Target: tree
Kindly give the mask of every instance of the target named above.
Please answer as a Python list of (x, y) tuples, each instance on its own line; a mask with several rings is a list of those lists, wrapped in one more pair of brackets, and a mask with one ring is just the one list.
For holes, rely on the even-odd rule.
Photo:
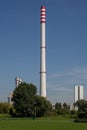
[(79, 113), (81, 111), (83, 111), (83, 112), (87, 111), (87, 101), (85, 100), (79, 100), (73, 104), (75, 105), (73, 106), (77, 106), (78, 108)]
[(6, 113), (7, 115), (9, 112), (10, 105), (7, 103), (0, 103), (0, 115), (1, 113), (4, 114)]
[(40, 96), (35, 96), (35, 100), (36, 106), (35, 105), (36, 109), (36, 115), (39, 117), (43, 116), (52, 111), (52, 106), (50, 102), (45, 98)]
[(69, 114), (69, 111), (70, 107), (67, 103), (63, 103), (63, 113), (64, 115)]
[(12, 102), (13, 100), (13, 105), (15, 110), (15, 114), (18, 116), (30, 116), (31, 114), (32, 109), (34, 105), (33, 102), (34, 102), (34, 98), (36, 94), (37, 90), (36, 91), (36, 86), (32, 84), (24, 83), (22, 83), (20, 84), (19, 85), (14, 91), (13, 94)]
[(87, 122), (87, 101), (85, 100), (79, 100), (75, 102), (74, 105), (75, 106), (78, 108), (77, 115), (77, 120), (79, 119), (83, 119), (81, 120), (85, 119), (84, 122), (86, 120)]
[(57, 113), (57, 114), (61, 115), (62, 113), (64, 115), (69, 114), (69, 107), (70, 109), (69, 105), (66, 104), (68, 103), (63, 103), (63, 106), (62, 104), (57, 102), (55, 105), (55, 109)]
[(63, 103), (63, 107), (64, 109), (68, 109), (68, 107), (67, 103)]
[(55, 109), (57, 113), (57, 114), (61, 115), (62, 113), (62, 104), (57, 102), (55, 105)]
[(62, 107), (61, 103), (58, 103), (58, 101), (55, 105), (55, 109), (58, 110), (60, 110)]

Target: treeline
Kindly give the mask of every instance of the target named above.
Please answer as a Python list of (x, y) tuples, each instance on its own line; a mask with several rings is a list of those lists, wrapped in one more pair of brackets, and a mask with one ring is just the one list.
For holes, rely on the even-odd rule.
[(68, 103), (64, 103), (62, 104), (57, 102), (55, 105), (55, 112), (59, 115), (66, 115), (70, 113), (70, 105), (66, 104)]
[(34, 117), (38, 116), (36, 117), (41, 117), (51, 112), (52, 110), (52, 104), (45, 98), (37, 95), (37, 90), (35, 85), (26, 83), (21, 83), (13, 92), (12, 98), (11, 101), (12, 99), (12, 104), (6, 103), (0, 103), (0, 114), (4, 114), (5, 113), (9, 114), (14, 117)]
[(41, 117), (47, 115), (68, 115), (72, 118), (75, 118), (75, 121), (80, 121), (78, 120), (83, 121), (85, 120), (86, 122), (87, 118), (87, 101), (85, 100), (80, 100), (73, 104), (73, 109), (70, 109), (70, 105), (66, 104), (68, 103), (64, 103), (62, 104), (57, 102), (53, 107), (50, 101), (49, 101), (45, 98), (37, 95), (37, 89), (35, 85), (26, 83), (22, 83), (13, 91), (12, 100), (12, 104), (6, 103), (0, 103), (0, 114), (9, 114), (14, 117), (33, 117), (33, 118), (37, 117)]

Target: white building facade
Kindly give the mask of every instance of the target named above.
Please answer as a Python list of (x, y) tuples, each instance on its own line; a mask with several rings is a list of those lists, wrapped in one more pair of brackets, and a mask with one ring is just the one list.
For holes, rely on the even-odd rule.
[(83, 91), (84, 87), (80, 85), (81, 86), (75, 86), (75, 102), (79, 100), (84, 99), (84, 92)]
[(15, 86), (18, 87), (20, 83), (21, 84), (22, 83), (22, 79), (20, 77), (16, 77), (15, 80)]
[(8, 103), (12, 105), (14, 103), (12, 101), (13, 93), (12, 91), (11, 93), (9, 93), (8, 99)]

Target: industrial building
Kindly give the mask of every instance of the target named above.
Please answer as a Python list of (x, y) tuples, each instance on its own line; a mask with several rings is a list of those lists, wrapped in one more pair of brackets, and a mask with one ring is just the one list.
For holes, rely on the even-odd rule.
[(22, 83), (22, 79), (20, 77), (16, 77), (15, 80), (15, 87), (16, 87), (20, 86), (18, 85)]
[(79, 100), (84, 99), (84, 92), (83, 91), (84, 87), (82, 85), (78, 86), (79, 85), (75, 86), (75, 102)]
[(13, 104), (12, 100), (13, 94), (13, 92), (12, 92), (10, 93), (9, 94), (8, 99), (8, 103), (11, 104)]
[[(22, 79), (20, 77), (16, 77), (15, 80), (15, 87), (16, 87), (20, 86), (18, 85), (22, 83)], [(9, 104), (13, 104), (12, 100), (13, 94), (13, 92), (11, 92), (10, 94), (9, 92), (8, 101)]]

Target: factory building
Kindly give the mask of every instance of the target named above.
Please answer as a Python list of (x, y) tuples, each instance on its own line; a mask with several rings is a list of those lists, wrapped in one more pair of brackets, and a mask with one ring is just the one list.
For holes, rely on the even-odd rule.
[(11, 104), (13, 104), (12, 100), (13, 94), (13, 92), (12, 92), (10, 93), (9, 94), (8, 99), (8, 103)]
[(20, 86), (18, 85), (22, 83), (22, 79), (20, 77), (16, 77), (15, 80), (15, 87), (16, 87)]
[[(15, 87), (16, 87), (20, 86), (18, 85), (22, 83), (22, 79), (20, 77), (16, 77), (15, 80)], [(13, 92), (11, 92), (10, 94), (9, 92), (8, 101), (9, 104), (13, 104), (12, 100), (13, 94)]]
[(84, 87), (80, 85), (81, 86), (76, 85), (78, 86), (75, 86), (75, 102), (79, 100), (84, 99), (84, 92), (83, 91)]

